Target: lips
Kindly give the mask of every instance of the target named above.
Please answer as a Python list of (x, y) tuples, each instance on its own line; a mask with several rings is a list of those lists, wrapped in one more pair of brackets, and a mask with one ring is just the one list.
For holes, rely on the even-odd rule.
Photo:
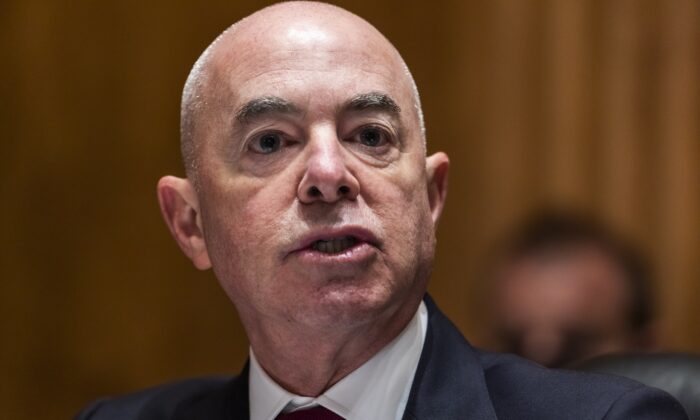
[(300, 239), (289, 254), (301, 252), (312, 252), (330, 256), (344, 253), (360, 246), (364, 246), (379, 247), (379, 243), (376, 237), (368, 230), (358, 227), (343, 227), (345, 228), (322, 229), (313, 231)]

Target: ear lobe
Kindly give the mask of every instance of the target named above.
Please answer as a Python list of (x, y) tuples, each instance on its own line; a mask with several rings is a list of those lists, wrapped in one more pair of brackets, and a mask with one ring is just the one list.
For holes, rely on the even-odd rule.
[(428, 193), (429, 202), (431, 210), (433, 222), (437, 226), (440, 217), (446, 200), (448, 179), (449, 159), (445, 153), (438, 152), (426, 158), (426, 166)]
[(171, 233), (181, 249), (191, 260), (198, 269), (203, 270), (210, 268), (211, 266), (202, 229), (197, 196), (193, 186), (188, 179), (171, 176), (165, 176), (159, 180), (157, 187), (157, 193), (162, 215)]

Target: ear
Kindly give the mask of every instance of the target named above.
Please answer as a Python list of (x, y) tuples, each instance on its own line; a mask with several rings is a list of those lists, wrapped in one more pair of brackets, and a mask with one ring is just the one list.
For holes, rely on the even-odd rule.
[(192, 184), (188, 179), (171, 176), (165, 176), (159, 180), (157, 187), (157, 193), (162, 215), (171, 233), (181, 249), (199, 270), (205, 270), (211, 267), (211, 263), (208, 254), (202, 228), (197, 195)]
[(426, 158), (426, 167), (428, 190), (428, 194), (431, 211), (434, 224), (437, 225), (444, 206), (447, 192), (449, 161), (448, 156), (442, 152), (438, 152)]

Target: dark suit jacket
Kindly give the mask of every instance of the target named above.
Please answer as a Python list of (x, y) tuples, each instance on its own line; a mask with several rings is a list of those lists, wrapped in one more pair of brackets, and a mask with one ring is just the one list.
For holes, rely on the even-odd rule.
[[(404, 420), (473, 419), (477, 420), (496, 419), (540, 420), (633, 419), (664, 420), (687, 419), (679, 403), (664, 392), (626, 379), (576, 372), (546, 369), (515, 356), (483, 352), (471, 347), (453, 325), (439, 310), (431, 299), (425, 296), (430, 320), (426, 338), (404, 416)], [(215, 378), (197, 379), (166, 385), (118, 398), (101, 400), (90, 405), (78, 414), (77, 420), (144, 420), (148, 419), (201, 420), (248, 419), (248, 370), (247, 365), (239, 376), (232, 378)]]

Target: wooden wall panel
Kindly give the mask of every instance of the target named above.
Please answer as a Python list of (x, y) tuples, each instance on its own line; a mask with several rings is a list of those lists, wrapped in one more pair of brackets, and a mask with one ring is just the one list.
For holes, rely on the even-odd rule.
[(700, 171), (698, 161), (700, 157), (700, 85), (698, 81), (700, 74), (700, 4), (692, 1), (666, 2), (661, 10), (660, 54), (663, 62), (660, 73), (658, 113), (659, 125), (657, 152), (659, 161), (659, 179), (657, 187), (658, 225), (658, 248), (662, 287), (662, 299), (668, 309), (662, 319), (668, 342), (676, 346), (689, 346), (698, 341), (700, 331), (697, 327), (698, 312), (693, 316), (689, 316), (697, 307), (699, 270), (700, 242)]
[[(155, 182), (161, 174), (182, 174), (177, 150), (179, 93), (190, 66), (206, 44), (228, 24), (270, 2), (213, 0), (205, 4), (156, 1), (57, 2), (6, 0), (0, 17), (0, 119), (4, 157), (0, 170), (2, 241), (0, 248), (0, 370), (0, 402), (8, 419), (65, 419), (87, 400), (106, 393), (118, 393), (180, 377), (237, 371), (245, 359), (247, 343), (235, 313), (210, 272), (198, 273), (179, 252), (161, 221), (155, 198)], [(700, 4), (695, 0), (527, 1), (510, 0), (445, 2), (438, 6), (424, 1), (338, 1), (379, 27), (402, 52), (421, 89), (431, 151), (446, 150), (452, 159), (449, 198), (439, 233), (438, 256), (430, 291), (459, 327), (476, 343), (489, 344), (481, 271), (494, 243), (528, 211), (550, 201), (598, 214), (638, 241), (659, 267), (658, 286), (665, 347), (700, 352), (700, 331), (695, 325), (700, 313), (700, 182)]]
[(590, 178), (587, 166), (591, 142), (588, 120), (589, 79), (592, 67), (590, 60), (590, 37), (588, 21), (590, 17), (590, 9), (588, 3), (577, 0), (568, 0), (560, 1), (552, 0), (544, 12), (546, 18), (544, 23), (545, 35), (544, 71), (547, 79), (545, 86), (545, 126), (543, 134), (546, 141), (541, 151), (547, 155), (542, 162), (544, 169), (544, 176), (540, 179), (552, 201), (577, 204), (586, 202), (585, 195)]
[(638, 122), (640, 118), (639, 107), (640, 96), (639, 92), (642, 82), (640, 68), (643, 64), (641, 58), (640, 13), (637, 1), (619, 1), (609, 2), (604, 5), (606, 18), (601, 23), (601, 31), (606, 42), (602, 43), (600, 64), (601, 88), (606, 93), (598, 100), (599, 110), (595, 116), (600, 121), (597, 133), (600, 143), (599, 156), (599, 173), (596, 184), (600, 191), (601, 207), (613, 223), (629, 231), (634, 229), (635, 221), (628, 216), (639, 212), (642, 207), (642, 184), (639, 177), (643, 176), (642, 157), (644, 151), (641, 146), (645, 132)]

